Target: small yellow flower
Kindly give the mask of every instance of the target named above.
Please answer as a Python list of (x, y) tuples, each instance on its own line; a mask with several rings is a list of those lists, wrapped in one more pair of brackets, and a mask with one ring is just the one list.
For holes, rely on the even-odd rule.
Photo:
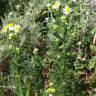
[(54, 89), (56, 88), (48, 88), (46, 91), (49, 93), (54, 94), (56, 90)]
[(11, 23), (4, 25), (1, 31), (3, 32), (7, 32), (7, 31), (9, 28), (12, 32), (13, 24)]
[(49, 10), (50, 10), (51, 4), (47, 3), (49, 4), (46, 5)]
[(65, 22), (66, 24), (67, 18), (66, 20), (67, 17), (63, 15), (62, 17), (61, 15), (61, 22)]
[(19, 49), (20, 48), (16, 47), (16, 51), (19, 51)]
[(53, 86), (53, 82), (51, 82), (50, 81), (49, 86)]
[(13, 27), (15, 32), (19, 32), (21, 28), (21, 26), (20, 25), (16, 25)]
[(33, 53), (35, 54), (40, 50), (38, 48), (34, 48)]
[(65, 15), (69, 15), (72, 11), (72, 10), (67, 4), (64, 9), (65, 10), (63, 10)]
[(14, 23), (8, 23), (10, 24), (6, 24), (6, 26), (7, 28), (15, 26), (12, 24)]
[(52, 9), (59, 9), (61, 3), (59, 2), (61, 1), (56, 1), (52, 7)]
[(66, 21), (66, 19), (67, 17), (63, 15), (62, 17), (61, 15), (61, 20), (62, 22)]

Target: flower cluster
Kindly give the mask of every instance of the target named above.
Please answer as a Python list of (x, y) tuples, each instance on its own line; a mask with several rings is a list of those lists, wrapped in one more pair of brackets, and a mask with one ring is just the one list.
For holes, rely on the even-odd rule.
[[(55, 10), (59, 10), (59, 7), (62, 6), (63, 7), (60, 1), (55, 1), (52, 6), (52, 4), (47, 4), (48, 9)], [(72, 7), (71, 9), (69, 5), (65, 5), (65, 7), (63, 9), (63, 13), (68, 16), (72, 11)], [(76, 2), (76, 0), (73, 0), (73, 2)]]
[(51, 88), (51, 87), (47, 89), (47, 92), (50, 94), (54, 94), (55, 92), (55, 88)]
[(17, 52), (19, 52), (20, 49), (19, 48), (14, 46), (10, 44), (9, 46), (8, 46), (11, 51), (13, 50)]
[(1, 31), (4, 32), (10, 31), (19, 32), (21, 28), (21, 26), (16, 24), (15, 25), (12, 23), (11, 23), (4, 25), (4, 26)]

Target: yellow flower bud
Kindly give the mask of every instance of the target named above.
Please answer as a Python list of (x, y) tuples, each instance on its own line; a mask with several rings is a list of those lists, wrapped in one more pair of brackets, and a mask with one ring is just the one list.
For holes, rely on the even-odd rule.
[(49, 93), (54, 94), (56, 90), (54, 89), (56, 88), (48, 88), (46, 91)]

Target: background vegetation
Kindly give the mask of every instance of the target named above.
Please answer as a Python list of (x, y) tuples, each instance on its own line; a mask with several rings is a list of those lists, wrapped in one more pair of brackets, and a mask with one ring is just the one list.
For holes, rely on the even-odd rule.
[(96, 94), (96, 27), (96, 14), (95, 1), (85, 0), (2, 0), (0, 3), (0, 96), (95, 96)]

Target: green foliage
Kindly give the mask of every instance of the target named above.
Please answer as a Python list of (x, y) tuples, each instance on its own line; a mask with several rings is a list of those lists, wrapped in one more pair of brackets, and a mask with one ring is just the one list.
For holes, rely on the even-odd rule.
[[(2, 39), (0, 41), (0, 45), (4, 45), (6, 47), (0, 51), (1, 55), (5, 56), (6, 55), (10, 56), (11, 57), (10, 66), (10, 73), (6, 78), (5, 83), (6, 81), (6, 85), (2, 84), (3, 81), (1, 77), (0, 79), (0, 86), (10, 86), (14, 86), (14, 88), (11, 88), (11, 93), (12, 91), (13, 96), (85, 96), (89, 95), (91, 96), (95, 94), (95, 87), (96, 81), (94, 77), (95, 77), (96, 69), (96, 62), (95, 45), (92, 43), (93, 37), (96, 42), (95, 31), (95, 24), (93, 19), (95, 18), (95, 14), (96, 12), (92, 12), (90, 8), (90, 1), (88, 4), (87, 0), (57, 0), (59, 1), (51, 0), (10, 0), (7, 4), (12, 5), (9, 9), (5, 8), (0, 10), (2, 16), (4, 15), (3, 10), (7, 10), (9, 14), (5, 16), (2, 29), (0, 30), (0, 34)], [(5, 89), (1, 88), (3, 91), (0, 90), (0, 94), (4, 95), (2, 93)]]

